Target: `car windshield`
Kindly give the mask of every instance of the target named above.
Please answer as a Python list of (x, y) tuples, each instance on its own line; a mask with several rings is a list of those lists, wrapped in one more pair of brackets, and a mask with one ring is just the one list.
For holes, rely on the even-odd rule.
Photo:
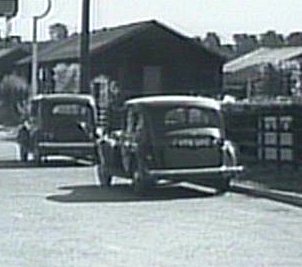
[(220, 117), (219, 112), (213, 109), (195, 106), (172, 106), (168, 107), (158, 107), (150, 109), (150, 114), (153, 122), (157, 123), (157, 129), (161, 129), (165, 131), (177, 129), (194, 128), (220, 128)]

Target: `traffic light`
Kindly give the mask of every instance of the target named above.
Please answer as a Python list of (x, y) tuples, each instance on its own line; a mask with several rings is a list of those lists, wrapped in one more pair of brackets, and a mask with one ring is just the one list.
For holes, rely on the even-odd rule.
[(17, 14), (18, 8), (18, 0), (0, 0), (0, 17), (13, 17)]

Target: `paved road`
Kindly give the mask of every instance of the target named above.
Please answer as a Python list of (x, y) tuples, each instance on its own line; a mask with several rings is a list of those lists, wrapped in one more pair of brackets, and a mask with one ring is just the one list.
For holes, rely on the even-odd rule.
[(15, 160), (16, 154), (14, 143), (0, 142), (1, 155), (0, 160), (0, 267), (54, 267), (145, 266), (152, 267), (237, 266), (301, 266), (302, 258), (302, 232), (301, 228), (302, 209), (288, 205), (258, 198), (252, 198), (241, 194), (229, 193), (222, 195), (215, 195), (198, 190), (175, 186), (157, 189), (147, 198), (140, 198), (133, 195), (128, 185), (123, 180), (115, 179), (117, 185), (112, 189), (101, 189), (96, 186), (93, 167), (62, 161), (51, 162), (40, 168), (22, 165)]

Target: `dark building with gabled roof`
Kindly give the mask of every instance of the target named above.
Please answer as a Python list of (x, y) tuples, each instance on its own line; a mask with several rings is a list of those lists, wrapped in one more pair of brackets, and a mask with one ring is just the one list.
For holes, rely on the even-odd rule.
[[(223, 57), (209, 50), (202, 45), (189, 38), (154, 20), (150, 20), (111, 28), (105, 28), (91, 32), (90, 39), (90, 48), (91, 76), (92, 80), (102, 74), (117, 82), (121, 90), (122, 94), (125, 98), (138, 95), (187, 93), (207, 95), (215, 95), (220, 92), (222, 81), (222, 68), (224, 61)], [(53, 68), (59, 63), (66, 63), (70, 64), (79, 62), (80, 50), (80, 35), (74, 34), (65, 39), (58, 41), (39, 51), (39, 66), (45, 68)], [(21, 66), (28, 68), (31, 62), (31, 57), (27, 57), (17, 63)]]

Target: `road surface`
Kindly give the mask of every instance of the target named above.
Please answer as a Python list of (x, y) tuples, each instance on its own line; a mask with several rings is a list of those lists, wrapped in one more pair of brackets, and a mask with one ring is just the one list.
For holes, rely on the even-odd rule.
[(131, 267), (170, 267), (230, 266), (235, 267), (274, 266), (302, 266), (302, 212), (300, 208), (272, 201), (229, 192), (223, 195), (217, 195), (201, 190), (196, 190), (183, 186), (170, 186), (154, 190), (148, 197), (138, 197), (133, 194), (127, 182), (121, 179), (114, 179), (115, 185), (112, 189), (102, 189), (96, 186), (95, 167), (57, 159), (37, 168), (33, 164), (25, 165), (18, 162), (16, 148), (14, 142), (0, 142), (0, 237), (0, 267), (98, 267), (102, 266)]

